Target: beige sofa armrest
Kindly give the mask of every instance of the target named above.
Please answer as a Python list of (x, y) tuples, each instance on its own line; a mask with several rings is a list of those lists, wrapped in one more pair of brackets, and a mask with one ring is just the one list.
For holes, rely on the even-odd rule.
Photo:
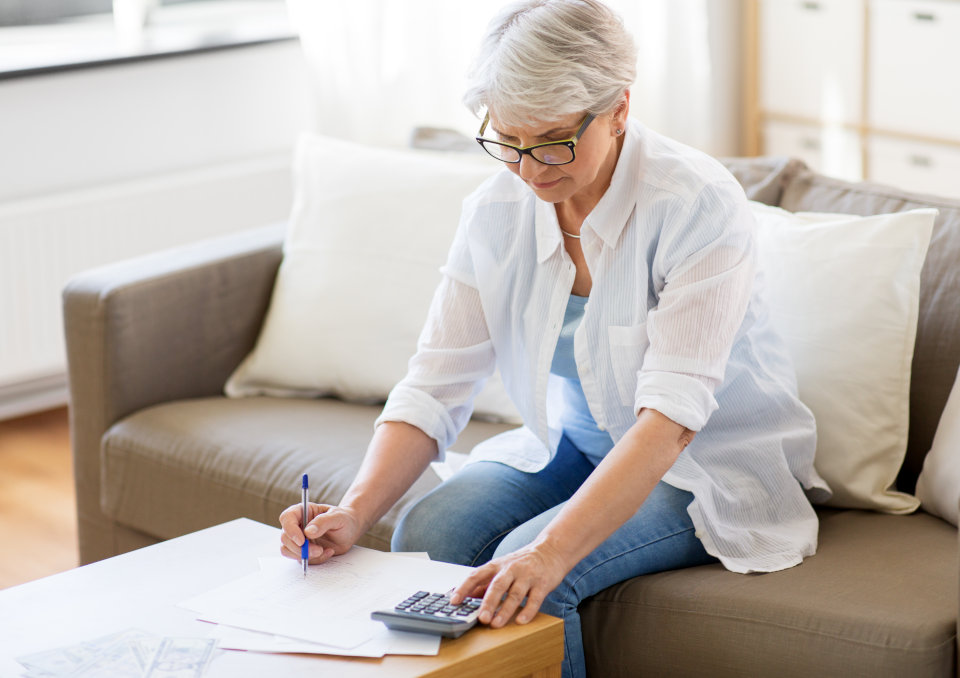
[(63, 292), (64, 327), (68, 361), (71, 431), (80, 538), (80, 560), (84, 563), (113, 555), (136, 544), (119, 544), (116, 525), (100, 509), (100, 441), (105, 431), (124, 416), (154, 404), (221, 393), (227, 377), (251, 349), (258, 335), (282, 255), (283, 223), (109, 265), (80, 274), (69, 282)]

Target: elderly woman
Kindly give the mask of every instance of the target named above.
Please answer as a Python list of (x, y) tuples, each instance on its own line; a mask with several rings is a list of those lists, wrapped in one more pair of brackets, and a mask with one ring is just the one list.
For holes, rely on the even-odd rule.
[[(636, 49), (617, 16), (596, 0), (528, 0), (505, 9), (490, 25), (476, 62), (466, 104), (484, 116), (477, 141), (506, 167), (469, 197), (409, 373), (389, 396), (360, 472), (339, 506), (310, 505), (310, 563), (318, 563), (344, 552), (389, 509), (467, 424), (473, 396), (497, 366), (526, 426), (488, 440), (473, 451), (470, 464), (411, 507), (395, 531), (393, 549), (426, 551), (435, 559), (477, 566), (454, 596), (483, 595), (480, 621), (495, 626), (529, 622), (540, 609), (565, 619), (564, 676), (585, 674), (578, 603), (605, 588), (637, 575), (718, 561), (734, 572), (767, 572), (794, 566), (816, 549), (818, 522), (805, 491), (830, 492), (813, 467), (815, 432), (813, 416), (796, 396), (795, 378), (784, 346), (771, 327), (756, 264), (754, 225), (743, 190), (718, 162), (655, 133), (628, 117)], [(284, 554), (298, 559), (302, 542), (299, 505), (282, 513)]]

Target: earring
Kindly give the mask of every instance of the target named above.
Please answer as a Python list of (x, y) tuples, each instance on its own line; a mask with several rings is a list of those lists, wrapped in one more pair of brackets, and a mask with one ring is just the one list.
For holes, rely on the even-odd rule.
[(616, 135), (620, 136), (623, 132), (623, 129), (617, 129), (616, 131)]

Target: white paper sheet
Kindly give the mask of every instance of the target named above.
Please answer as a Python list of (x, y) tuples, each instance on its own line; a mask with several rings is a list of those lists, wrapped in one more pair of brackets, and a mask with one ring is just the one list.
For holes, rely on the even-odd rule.
[(218, 626), (218, 647), (225, 649), (259, 652), (321, 654), (377, 658), (388, 654), (433, 656), (439, 653), (440, 636), (391, 630), (383, 626), (372, 639), (350, 649), (339, 648), (318, 643), (313, 643), (281, 636), (223, 626)]
[(384, 629), (383, 625), (370, 619), (370, 613), (377, 609), (388, 608), (418, 590), (444, 592), (458, 585), (472, 570), (467, 567), (418, 559), (354, 546), (350, 552), (317, 566), (310, 566), (305, 578), (297, 561), (281, 558), (261, 560), (261, 571), (234, 581), (183, 602), (181, 606), (195, 611), (200, 619), (245, 629), (268, 633), (344, 649), (353, 649), (373, 639)]

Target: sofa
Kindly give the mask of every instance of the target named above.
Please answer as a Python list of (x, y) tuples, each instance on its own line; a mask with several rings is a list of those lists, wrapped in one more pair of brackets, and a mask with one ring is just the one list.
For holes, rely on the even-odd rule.
[[(312, 500), (336, 503), (356, 473), (380, 405), (332, 398), (224, 397), (224, 384), (256, 344), (282, 258), (285, 224), (274, 225), (96, 269), (71, 279), (63, 294), (81, 561), (87, 563), (243, 516), (274, 525), (281, 510), (299, 499), (297, 474), (310, 471)], [(631, 579), (600, 593), (581, 605), (588, 670), (592, 676), (832, 676), (909, 677), (957, 675), (958, 580), (957, 527), (921, 509), (908, 515), (818, 505), (821, 537), (818, 552), (797, 567), (773, 573), (741, 575), (710, 565)], [(920, 306), (909, 394), (909, 439), (896, 488), (912, 494), (960, 363), (960, 201), (909, 193), (873, 183), (851, 183), (817, 174), (795, 159), (764, 157), (723, 160), (751, 199), (788, 210), (870, 215), (932, 205), (939, 210), (920, 280)], [(426, 472), (360, 545), (387, 550), (393, 527), (403, 510), (440, 481), (434, 472)], [(460, 451), (509, 428), (509, 424), (472, 420), (456, 442)]]

